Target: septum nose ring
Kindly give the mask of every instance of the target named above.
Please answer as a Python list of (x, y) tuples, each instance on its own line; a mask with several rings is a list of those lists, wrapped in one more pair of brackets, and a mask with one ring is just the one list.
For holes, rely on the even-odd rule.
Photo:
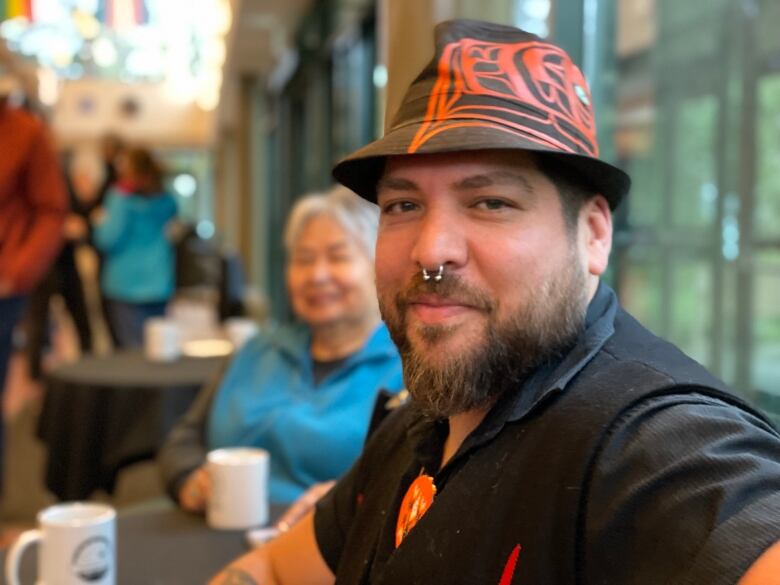
[(434, 282), (439, 282), (442, 280), (444, 272), (444, 266), (440, 265), (436, 273), (434, 274), (429, 273), (426, 268), (422, 268), (422, 272), (423, 280), (427, 282), (433, 279)]

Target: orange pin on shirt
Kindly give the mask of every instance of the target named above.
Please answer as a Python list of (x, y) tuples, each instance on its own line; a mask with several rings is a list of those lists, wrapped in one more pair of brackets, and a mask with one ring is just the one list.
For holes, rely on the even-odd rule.
[(431, 476), (422, 474), (411, 484), (405, 495), (400, 508), (397, 522), (396, 535), (396, 548), (400, 545), (402, 541), (432, 504), (436, 491), (436, 487)]

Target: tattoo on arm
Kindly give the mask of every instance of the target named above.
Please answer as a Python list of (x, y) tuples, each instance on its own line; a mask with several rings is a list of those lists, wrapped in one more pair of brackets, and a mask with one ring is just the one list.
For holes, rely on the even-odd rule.
[(243, 570), (234, 568), (230, 568), (225, 571), (225, 577), (221, 584), (222, 585), (259, 585), (257, 581), (253, 577)]

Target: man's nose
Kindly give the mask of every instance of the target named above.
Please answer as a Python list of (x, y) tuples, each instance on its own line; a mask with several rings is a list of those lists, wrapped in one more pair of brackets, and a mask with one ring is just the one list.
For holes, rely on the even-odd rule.
[(434, 209), (427, 212), (421, 221), (418, 233), (412, 253), (412, 259), (422, 268), (435, 272), (441, 266), (457, 268), (465, 264), (468, 255), (466, 235), (456, 217)]

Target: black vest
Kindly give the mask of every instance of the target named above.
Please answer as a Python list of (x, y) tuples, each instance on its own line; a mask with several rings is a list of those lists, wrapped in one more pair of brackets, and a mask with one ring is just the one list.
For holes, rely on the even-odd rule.
[[(359, 505), (350, 530), (338, 572), (337, 584), (428, 585), (440, 584), (543, 585), (584, 583), (583, 570), (584, 519), (593, 467), (606, 438), (620, 415), (654, 396), (698, 393), (715, 397), (756, 414), (707, 371), (670, 344), (654, 336), (619, 308), (614, 321), (615, 331), (589, 363), (570, 381), (565, 390), (547, 398), (522, 419), (505, 424), (495, 437), (455, 458), (431, 507), (397, 550), (394, 546), (396, 520), (401, 501), (411, 481), (420, 473), (411, 442), (402, 428), (419, 415), (406, 407), (392, 416), (370, 441), (357, 485)], [(520, 551), (512, 581), (501, 580), (509, 559), (518, 544)]]

